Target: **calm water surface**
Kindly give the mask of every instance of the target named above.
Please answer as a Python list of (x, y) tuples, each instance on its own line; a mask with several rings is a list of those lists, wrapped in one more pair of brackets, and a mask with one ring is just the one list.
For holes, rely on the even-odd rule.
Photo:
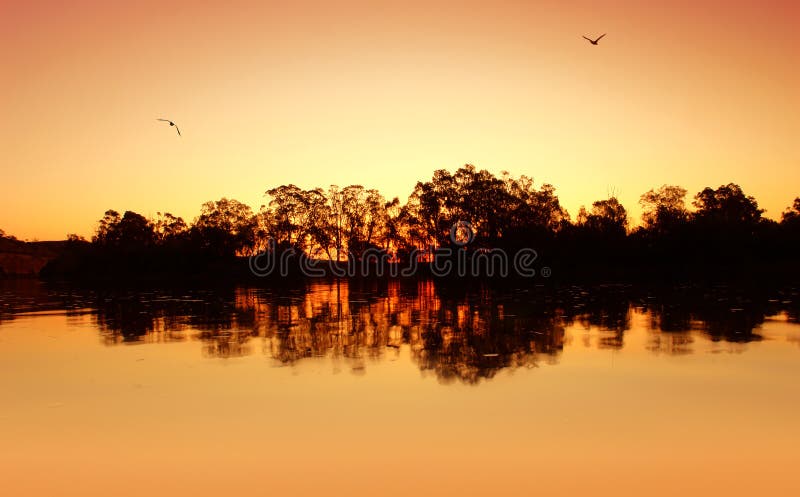
[(136, 496), (149, 495), (533, 495), (800, 495), (796, 472), (800, 454), (800, 301), (796, 288), (745, 294), (726, 288), (649, 291), (618, 287), (550, 290), (534, 287), (500, 291), (478, 286), (451, 289), (426, 281), (376, 284), (318, 283), (291, 290), (242, 288), (142, 291), (77, 290), (25, 282), (0, 285), (0, 482), (4, 495)]

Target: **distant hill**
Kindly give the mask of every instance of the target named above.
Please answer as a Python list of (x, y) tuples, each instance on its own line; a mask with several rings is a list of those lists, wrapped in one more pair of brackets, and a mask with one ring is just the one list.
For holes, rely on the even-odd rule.
[(65, 248), (67, 241), (26, 242), (5, 237), (0, 239), (0, 278), (21, 277), (36, 277), (44, 266), (59, 255)]

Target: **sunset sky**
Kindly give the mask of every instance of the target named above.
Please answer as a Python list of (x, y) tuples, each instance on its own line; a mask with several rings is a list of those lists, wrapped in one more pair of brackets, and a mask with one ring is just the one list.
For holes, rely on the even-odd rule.
[[(736, 181), (776, 219), (800, 192), (800, 4), (792, 1), (604, 1), (432, 2), (428, 1), (314, 2), (91, 1), (51, 2), (0, 0), (0, 229), (24, 239), (60, 239), (73, 232), (89, 237), (105, 209), (133, 210), (149, 216), (165, 210), (192, 220), (204, 201), (230, 196), (259, 209), (265, 189), (290, 182), (302, 187), (361, 184), (405, 201), (417, 180), (428, 179), (436, 168), (454, 169), (468, 162), (498, 174), (504, 170), (553, 184), (573, 219), (579, 206), (615, 193), (638, 221), (638, 198), (643, 192), (666, 183), (683, 185), (692, 194), (705, 187)], [(158, 117), (176, 120), (184, 135), (180, 137)], [(594, 47), (580, 37), (609, 34)]]

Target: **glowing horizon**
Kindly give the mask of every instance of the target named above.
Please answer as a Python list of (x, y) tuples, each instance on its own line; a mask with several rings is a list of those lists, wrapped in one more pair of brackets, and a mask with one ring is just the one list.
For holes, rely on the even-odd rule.
[[(23, 239), (62, 239), (70, 232), (90, 237), (105, 209), (132, 210), (148, 216), (167, 211), (191, 221), (204, 201), (233, 197), (259, 210), (266, 189), (290, 182), (304, 188), (359, 184), (405, 201), (418, 180), (428, 180), (435, 169), (454, 170), (468, 162), (491, 172), (533, 176), (537, 184), (551, 183), (573, 219), (579, 208), (614, 192), (637, 223), (639, 195), (663, 184), (676, 184), (688, 189), (687, 201), (704, 187), (737, 182), (775, 220), (800, 192), (800, 155), (795, 143), (800, 132), (800, 70), (794, 62), (800, 38), (795, 29), (800, 7), (789, 2), (678, 2), (655, 6), (645, 2), (503, 2), (407, 2), (403, 4), (367, 2), (307, 2), (297, 5), (237, 1), (223, 7), (183, 2), (124, 5), (84, 0), (68, 6), (56, 2), (4, 5), (0, 17), (0, 55), (6, 76), (0, 80), (0, 147), (3, 153), (0, 229)], [(171, 118), (181, 127), (182, 137), (156, 118)], [(594, 47), (580, 37), (609, 33)]]

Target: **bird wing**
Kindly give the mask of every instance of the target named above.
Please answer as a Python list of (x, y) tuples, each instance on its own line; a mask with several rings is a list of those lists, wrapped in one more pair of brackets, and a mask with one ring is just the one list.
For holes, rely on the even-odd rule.
[(605, 33), (599, 37), (594, 41), (597, 42), (605, 36), (606, 36), (606, 33)]
[(176, 129), (177, 132), (180, 137), (181, 135), (181, 133), (177, 125), (175, 125)]
[(588, 41), (593, 42), (591, 41), (594, 41), (589, 38), (585, 36), (581, 36)]

